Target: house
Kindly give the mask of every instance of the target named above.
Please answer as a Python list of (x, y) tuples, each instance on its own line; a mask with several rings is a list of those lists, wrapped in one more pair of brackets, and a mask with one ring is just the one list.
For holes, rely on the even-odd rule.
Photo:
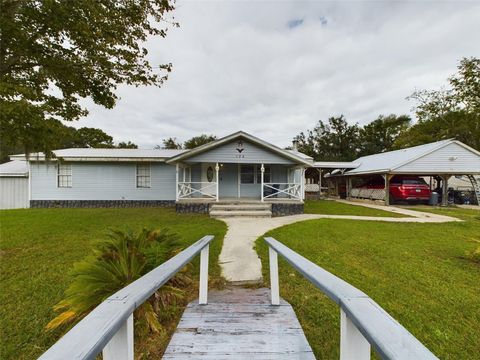
[[(285, 150), (244, 132), (240, 131), (191, 150), (95, 149), (72, 148), (54, 151), (55, 158), (47, 160), (42, 153), (32, 154), (28, 157), (30, 179), (29, 183), (30, 207), (120, 207), (143, 206), (176, 206), (178, 212), (208, 212), (212, 203), (228, 202), (245, 200), (268, 204), (274, 215), (287, 214), (303, 212), (304, 187), (304, 169), (313, 165), (313, 158), (294, 150)], [(13, 155), (11, 160), (27, 160), (25, 155)]]

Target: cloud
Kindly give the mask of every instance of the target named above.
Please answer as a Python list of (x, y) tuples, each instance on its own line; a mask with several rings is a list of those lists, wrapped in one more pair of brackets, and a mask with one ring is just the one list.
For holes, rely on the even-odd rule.
[(302, 25), (304, 21), (304, 19), (292, 19), (294, 20), (289, 20), (287, 24), (288, 28), (292, 28), (291, 29)]
[[(100, 127), (120, 141), (130, 140), (144, 147), (151, 147), (168, 137), (176, 137), (183, 141), (200, 133), (211, 133), (220, 136), (242, 129), (281, 146), (286, 146), (296, 134), (314, 126), (317, 121), (335, 115), (344, 114), (350, 122), (363, 124), (373, 120), (380, 114), (409, 113), (413, 104), (404, 99), (416, 89), (434, 89), (446, 84), (447, 77), (455, 72), (459, 59), (465, 56), (480, 56), (478, 44), (480, 4), (472, 2), (236, 2), (193, 2), (180, 0), (174, 15), (181, 25), (180, 29), (171, 29), (166, 39), (153, 39), (148, 42), (152, 64), (173, 63), (173, 73), (162, 88), (120, 86), (118, 92), (121, 98), (114, 110), (107, 110), (86, 102), (91, 114), (76, 125)], [(289, 22), (303, 20), (292, 29)]]

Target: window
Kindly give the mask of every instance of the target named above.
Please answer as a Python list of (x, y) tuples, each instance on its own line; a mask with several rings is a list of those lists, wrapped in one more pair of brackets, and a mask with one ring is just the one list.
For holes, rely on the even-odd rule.
[(252, 165), (242, 165), (241, 168), (240, 182), (243, 184), (253, 184), (255, 179), (255, 167)]
[[(261, 184), (261, 165), (242, 165), (241, 168), (241, 177), (240, 175), (241, 184), (255, 184), (253, 183)], [(264, 166), (264, 183), (269, 183), (271, 180), (271, 171), (269, 166)]]
[(137, 188), (150, 188), (150, 184), (151, 174), (150, 164), (137, 164), (137, 168), (136, 179)]
[[(271, 181), (271, 173), (270, 166), (265, 166), (264, 164), (264, 183), (270, 183)], [(257, 165), (256, 170), (256, 175), (257, 183), (260, 184), (261, 184), (261, 165)]]
[(68, 188), (72, 187), (72, 169), (71, 164), (58, 164), (57, 173), (57, 186), (60, 188)]

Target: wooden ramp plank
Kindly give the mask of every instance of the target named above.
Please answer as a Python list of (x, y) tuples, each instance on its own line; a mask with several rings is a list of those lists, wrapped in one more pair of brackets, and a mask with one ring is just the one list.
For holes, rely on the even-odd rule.
[(282, 299), (280, 306), (270, 306), (269, 289), (253, 289), (234, 288), (226, 290), (210, 292), (208, 305), (199, 305), (195, 301), (188, 305), (164, 355), (163, 359), (311, 359), (315, 358), (296, 316), (291, 306)]

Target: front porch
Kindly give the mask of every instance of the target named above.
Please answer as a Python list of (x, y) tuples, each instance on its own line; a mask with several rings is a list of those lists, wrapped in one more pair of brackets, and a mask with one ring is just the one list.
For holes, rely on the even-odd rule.
[(279, 164), (269, 164), (219, 163), (197, 163), (193, 164), (183, 163), (176, 163), (176, 203), (185, 203), (256, 202), (279, 203), (302, 203), (304, 199), (304, 167)]

